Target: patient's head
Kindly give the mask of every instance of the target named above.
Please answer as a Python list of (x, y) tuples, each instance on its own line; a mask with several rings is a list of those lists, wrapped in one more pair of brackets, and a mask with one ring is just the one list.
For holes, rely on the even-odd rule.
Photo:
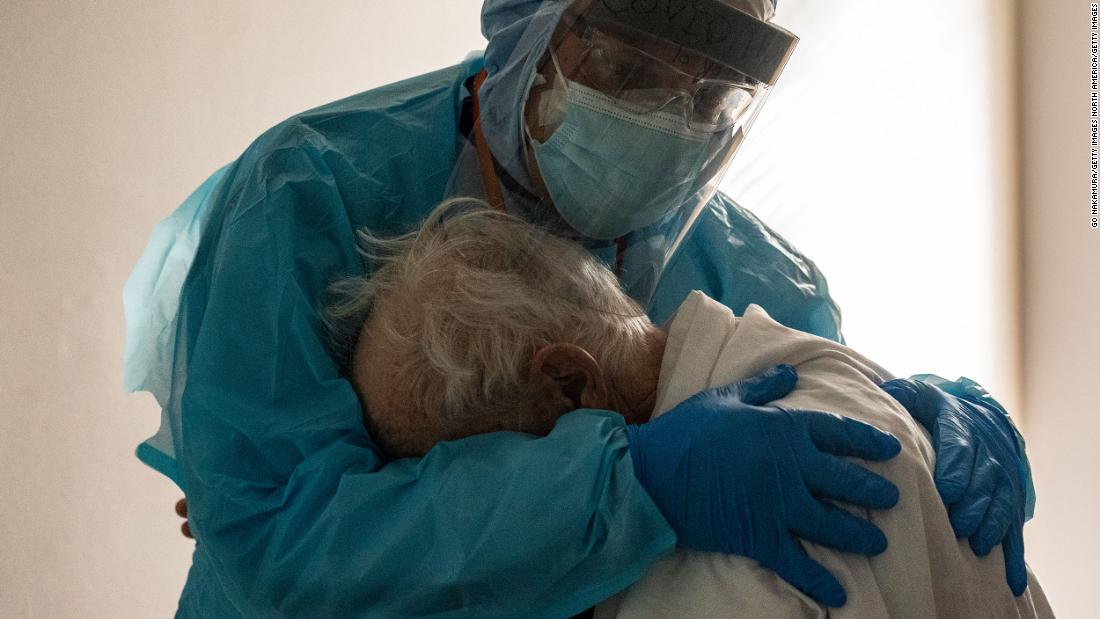
[(643, 310), (621, 290), (613, 274), (581, 247), (519, 220), (469, 201), (444, 203), (429, 216), (420, 230), (397, 238), (380, 239), (361, 232), (362, 251), (377, 265), (369, 278), (343, 281), (336, 288), (344, 300), (329, 311), (334, 324), (362, 324), (351, 357), (351, 380), (363, 404), (371, 433), (391, 458), (422, 454), (438, 442), (502, 429), (546, 435), (560, 416), (578, 408), (614, 409), (635, 424), (648, 418), (653, 406), (665, 335), (648, 320)]

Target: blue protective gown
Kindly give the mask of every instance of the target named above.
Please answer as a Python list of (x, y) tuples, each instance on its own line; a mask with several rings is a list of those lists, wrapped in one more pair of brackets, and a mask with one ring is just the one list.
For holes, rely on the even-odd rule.
[[(423, 458), (384, 462), (364, 428), (358, 399), (327, 352), (319, 314), (329, 282), (341, 276), (364, 273), (352, 230), (365, 225), (382, 235), (410, 230), (440, 201), (456, 160), (456, 136), (466, 79), (480, 69), (480, 58), (370, 91), (294, 116), (263, 134), (233, 163), (220, 170), (159, 227), (126, 288), (128, 335), (126, 386), (154, 392), (164, 411), (161, 431), (137, 449), (140, 459), (175, 480), (188, 496), (191, 525), (198, 541), (180, 607), (181, 616), (241, 616), (322, 615), (563, 616), (581, 611), (637, 580), (654, 559), (674, 547), (676, 537), (633, 475), (621, 416), (586, 409), (565, 415), (547, 438), (501, 432), (440, 444)], [(839, 313), (816, 266), (750, 214), (722, 195), (713, 198), (661, 281), (650, 310), (658, 323), (668, 317), (692, 288), (702, 290), (740, 313), (751, 301), (788, 326), (838, 340)]]

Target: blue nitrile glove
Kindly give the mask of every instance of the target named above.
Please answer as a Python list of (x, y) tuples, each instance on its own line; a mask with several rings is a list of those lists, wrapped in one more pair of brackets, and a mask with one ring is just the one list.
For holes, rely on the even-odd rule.
[(872, 555), (884, 552), (888, 540), (876, 526), (820, 499), (829, 498), (869, 508), (886, 509), (896, 505), (899, 490), (889, 481), (837, 456), (850, 456), (885, 461), (901, 451), (897, 439), (858, 421), (827, 413), (781, 409), (766, 404), (791, 392), (798, 378), (794, 367), (782, 364), (757, 377), (699, 393), (649, 423), (627, 426), (635, 473), (677, 535), (679, 545), (696, 550), (730, 553), (752, 558), (819, 602), (836, 608), (845, 604), (847, 595), (835, 577), (803, 550), (799, 537), (844, 551)]
[(935, 481), (938, 492), (948, 509), (952, 526), (958, 538), (968, 537), (975, 555), (984, 556), (1002, 542), (1008, 584), (1014, 595), (1021, 595), (1028, 585), (1022, 531), (1025, 518), (1025, 461), (1018, 448), (1015, 431), (1005, 413), (993, 404), (977, 397), (951, 394), (928, 382), (909, 379), (896, 379), (883, 384), (882, 388), (908, 410), (910, 414), (930, 432), (936, 453)]

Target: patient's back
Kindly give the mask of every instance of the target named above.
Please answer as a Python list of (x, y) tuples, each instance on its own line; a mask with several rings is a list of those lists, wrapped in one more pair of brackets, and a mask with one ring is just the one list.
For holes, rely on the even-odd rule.
[(888, 462), (859, 462), (897, 484), (901, 495), (897, 507), (886, 511), (852, 510), (881, 528), (890, 542), (887, 551), (874, 557), (842, 553), (811, 543), (803, 543), (810, 555), (836, 576), (848, 593), (848, 603), (840, 609), (827, 609), (801, 593), (772, 572), (743, 557), (679, 551), (655, 564), (640, 582), (598, 608), (596, 616), (736, 616), (965, 617), (1016, 617), (1053, 616), (1044, 595), (1030, 571), (1028, 591), (1016, 599), (1007, 587), (1000, 546), (984, 558), (975, 557), (966, 540), (956, 540), (932, 478), (935, 455), (926, 432), (896, 402), (876, 386), (893, 376), (876, 364), (843, 345), (781, 326), (757, 306), (750, 306), (742, 318), (697, 291), (687, 298), (671, 323), (661, 374), (655, 417), (697, 392), (758, 374), (781, 362), (797, 367), (799, 378), (795, 391), (774, 403), (782, 407), (834, 412), (865, 421), (897, 436), (903, 447), (900, 455)]

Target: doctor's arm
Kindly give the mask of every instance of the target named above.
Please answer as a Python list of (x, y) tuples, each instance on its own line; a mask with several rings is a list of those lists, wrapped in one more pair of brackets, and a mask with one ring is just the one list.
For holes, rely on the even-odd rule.
[(190, 491), (190, 522), (228, 597), (247, 617), (267, 614), (308, 615), (322, 608), (350, 615), (415, 616), (452, 612), (473, 616), (521, 614), (535, 610), (563, 617), (589, 607), (638, 579), (652, 560), (671, 549), (676, 538), (632, 474), (621, 419), (608, 413), (578, 412), (564, 417), (550, 436), (541, 439), (510, 432), (479, 436), (437, 446), (422, 459), (407, 459), (383, 464), (373, 457), (369, 444), (350, 435), (307, 456), (285, 484), (264, 488), (253, 482), (234, 488), (196, 488)]
[[(831, 606), (842, 606), (847, 596), (835, 578), (806, 554), (797, 541), (799, 536), (850, 552), (876, 554), (885, 549), (886, 539), (874, 525), (818, 500), (816, 496), (834, 497), (871, 508), (888, 508), (897, 501), (897, 490), (887, 481), (830, 454), (886, 459), (897, 453), (898, 442), (862, 423), (815, 413), (771, 409), (765, 405), (794, 389), (795, 369), (783, 365), (759, 377), (699, 394), (652, 423), (623, 428), (620, 416), (603, 411), (578, 411), (564, 417), (547, 438), (500, 432), (437, 445), (423, 460), (408, 459), (356, 469), (374, 454), (350, 443), (323, 450), (297, 468), (327, 468), (335, 477), (308, 475), (277, 493), (279, 504), (264, 508), (237, 495), (196, 492), (195, 507), (218, 515), (196, 529), (204, 552), (213, 557), (219, 577), (237, 608), (294, 612), (308, 608), (360, 608), (388, 614), (423, 614), (455, 606), (472, 615), (502, 608), (541, 609), (567, 615), (607, 597), (639, 578), (650, 562), (676, 542), (650, 500), (650, 495), (686, 548), (748, 555), (813, 597)], [(225, 515), (243, 510), (255, 515), (227, 519)], [(742, 446), (731, 453), (728, 445), (735, 440)], [(188, 515), (182, 500), (176, 513)], [(682, 477), (688, 468), (701, 474)]]

